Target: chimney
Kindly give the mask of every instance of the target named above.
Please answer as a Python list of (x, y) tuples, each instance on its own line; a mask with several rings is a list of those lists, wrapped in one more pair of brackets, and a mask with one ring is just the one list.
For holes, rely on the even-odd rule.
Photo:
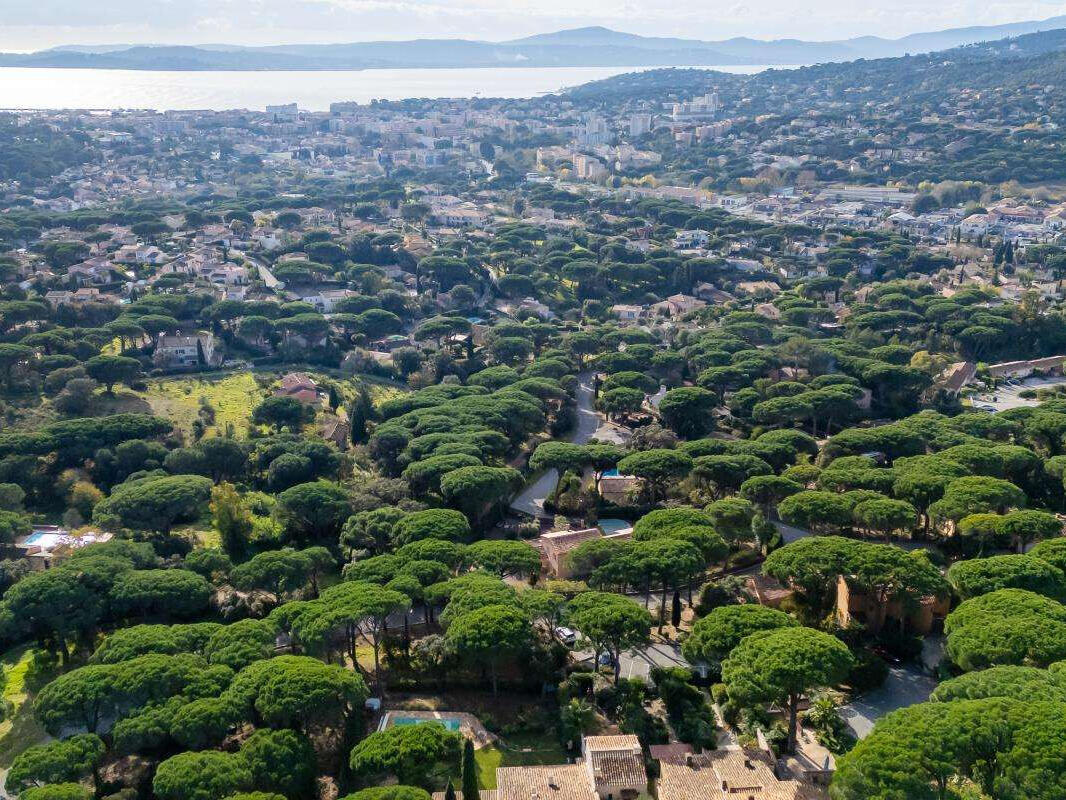
[(559, 787), (554, 774), (549, 774), (547, 779), (548, 787), (556, 791)]

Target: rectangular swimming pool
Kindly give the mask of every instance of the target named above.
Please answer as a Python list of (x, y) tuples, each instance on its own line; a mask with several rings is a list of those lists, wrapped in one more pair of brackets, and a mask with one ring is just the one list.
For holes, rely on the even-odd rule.
[(457, 732), (460, 728), (460, 722), (456, 719), (431, 719), (397, 716), (390, 718), (391, 725), (400, 726), (434, 723), (443, 725), (448, 731)]
[(624, 530), (632, 528), (633, 523), (619, 519), (602, 519), (598, 521), (598, 526), (605, 536)]
[(38, 546), (47, 549), (54, 547), (66, 538), (66, 534), (49, 531), (34, 531), (21, 543), (26, 546)]

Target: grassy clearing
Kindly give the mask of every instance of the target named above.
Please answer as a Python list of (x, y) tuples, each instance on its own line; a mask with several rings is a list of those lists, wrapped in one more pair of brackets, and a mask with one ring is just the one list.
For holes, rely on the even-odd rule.
[(496, 789), (496, 771), (497, 767), (564, 764), (568, 763), (568, 756), (558, 743), (553, 733), (532, 735), (512, 735), (498, 744), (485, 747), (475, 751), (475, 758), (478, 767), (479, 785), (481, 789)]
[(25, 676), (30, 665), (32, 649), (27, 646), (21, 646), (3, 654), (0, 659), (7, 677), (7, 684), (4, 691), (4, 699), (11, 704), (11, 713), (0, 725), (0, 768), (6, 772), (16, 756), (31, 746), (44, 742), (50, 738), (34, 717), (25, 689)]
[(193, 376), (185, 376), (152, 380), (143, 395), (155, 414), (171, 420), (188, 435), (192, 433), (193, 423), (198, 418), (202, 398), (215, 409), (215, 423), (206, 428), (205, 436), (222, 435), (230, 424), (238, 437), (244, 436), (253, 409), (266, 394), (258, 385), (252, 372), (239, 372), (216, 378)]
[(186, 526), (174, 528), (174, 535), (190, 536), (194, 542), (196, 547), (208, 549), (217, 549), (221, 547), (221, 538), (218, 531), (210, 527), (210, 523), (198, 522)]
[[(133, 391), (121, 385), (115, 387), (112, 395), (100, 389), (93, 397), (86, 416), (102, 416), (123, 413), (149, 413), (172, 420), (191, 442), (193, 425), (199, 416), (202, 398), (214, 408), (215, 422), (205, 428), (205, 436), (223, 435), (231, 425), (237, 438), (246, 438), (252, 412), (258, 403), (270, 394), (271, 388), (285, 374), (292, 371), (307, 372), (322, 385), (332, 381), (340, 391), (342, 403), (339, 413), (345, 415), (344, 403), (354, 397), (359, 385), (366, 385), (375, 406), (411, 391), (404, 386), (375, 377), (362, 375), (342, 376), (338, 373), (302, 368), (295, 364), (289, 369), (274, 368), (225, 373), (189, 374), (149, 379), (145, 391)], [(17, 401), (17, 418), (9, 423), (11, 430), (33, 430), (64, 417), (53, 408), (52, 398), (27, 396)]]
[(7, 678), (7, 682), (4, 692), (4, 699), (13, 703), (25, 701), (25, 679), (31, 660), (31, 649), (27, 646), (22, 646), (6, 653), (0, 658)]
[[(155, 414), (173, 420), (187, 435), (191, 434), (193, 423), (198, 417), (203, 397), (215, 410), (215, 423), (206, 428), (205, 436), (224, 434), (228, 425), (232, 425), (236, 436), (242, 439), (246, 434), (253, 409), (271, 391), (260, 386), (266, 380), (276, 381), (291, 370), (257, 370), (253, 372), (238, 372), (219, 377), (177, 376), (149, 381), (147, 392), (141, 395)], [(378, 405), (388, 399), (404, 394), (407, 390), (398, 386), (363, 376), (336, 378), (313, 370), (308, 373), (321, 384), (333, 379), (340, 389), (343, 401), (353, 397), (359, 385), (365, 384), (368, 388), (373, 402)]]
[(365, 383), (371, 396), (373, 403), (377, 406), (386, 401), (410, 393), (409, 389), (392, 384), (357, 377), (355, 378), (346, 380), (345, 384), (354, 388), (361, 383)]

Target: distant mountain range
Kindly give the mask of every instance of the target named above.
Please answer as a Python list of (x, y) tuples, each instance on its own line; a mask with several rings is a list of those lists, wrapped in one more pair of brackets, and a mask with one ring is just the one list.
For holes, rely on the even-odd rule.
[(68, 46), (26, 54), (0, 54), (0, 66), (153, 70), (347, 70), (385, 68), (541, 67), (580, 67), (784, 65), (836, 62), (917, 54), (1066, 27), (1066, 15), (1044, 20), (913, 34), (896, 40), (867, 36), (844, 40), (819, 42), (788, 39), (765, 41), (741, 37), (718, 41), (648, 37), (597, 27), (578, 28), (500, 42), (447, 39), (420, 39), (408, 41), (377, 41), (343, 44), (248, 47), (220, 44), (192, 46), (132, 45)]

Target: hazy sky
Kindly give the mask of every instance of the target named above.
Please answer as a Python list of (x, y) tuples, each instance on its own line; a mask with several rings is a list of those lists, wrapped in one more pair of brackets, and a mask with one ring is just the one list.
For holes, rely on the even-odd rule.
[(868, 34), (895, 37), (921, 31), (1045, 18), (1066, 13), (1066, 3), (1038, 0), (799, 0), (723, 0), (719, 2), (662, 0), (363, 0), (0, 0), (0, 50), (25, 51), (63, 44), (142, 43), (196, 44), (203, 43), (270, 44), (305, 42), (331, 42), (428, 37), (502, 40), (569, 27), (600, 25), (641, 34), (717, 39), (740, 35), (763, 39), (787, 37), (822, 40)]

